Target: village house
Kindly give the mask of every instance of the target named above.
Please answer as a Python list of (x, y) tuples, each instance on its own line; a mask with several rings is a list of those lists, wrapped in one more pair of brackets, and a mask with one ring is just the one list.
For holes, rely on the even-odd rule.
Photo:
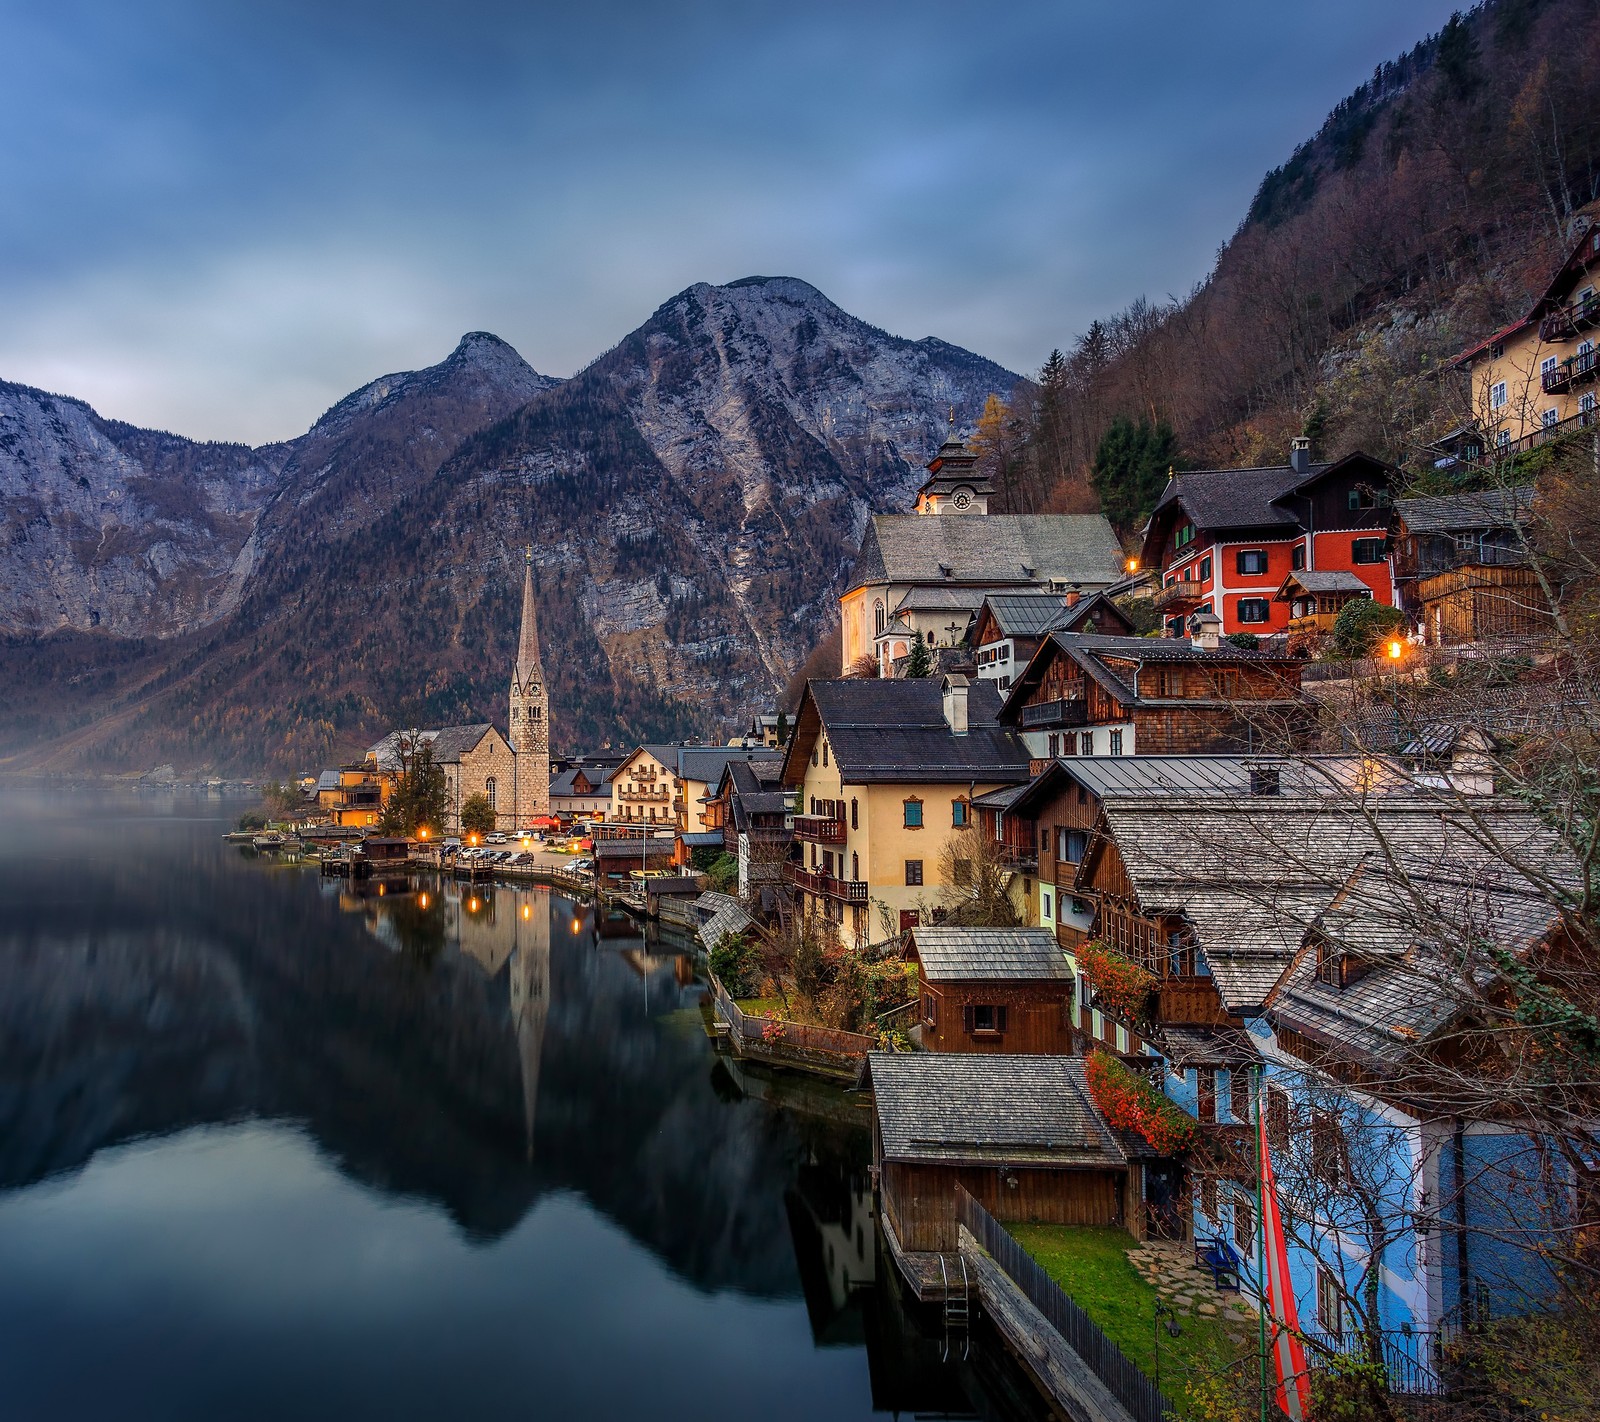
[(1114, 635), (1132, 635), (1135, 629), (1129, 617), (1103, 592), (1084, 597), (1073, 589), (1062, 595), (1043, 593), (992, 594), (984, 598), (969, 634), (978, 677), (995, 681), (1002, 691), (1009, 689), (1020, 670), (1026, 666), (1045, 636), (1054, 631), (1103, 633)]
[(653, 744), (640, 746), (625, 758), (611, 777), (610, 822), (626, 826), (649, 825), (696, 834), (720, 829), (720, 825), (712, 823), (711, 800), (726, 765), (735, 760), (781, 764), (783, 752), (762, 747)]
[(991, 489), (977, 472), (977, 456), (952, 434), (928, 466), (929, 476), (918, 493), (915, 514), (874, 516), (868, 523), (857, 562), (840, 600), (842, 670), (847, 671), (863, 657), (873, 657), (886, 677), (895, 661), (907, 656), (919, 635), (930, 644), (948, 648), (964, 639), (972, 617), (988, 593), (1040, 590), (1063, 596), (1074, 587), (1084, 594), (1103, 589), (1122, 577), (1124, 557), (1109, 524), (1102, 515), (998, 515), (987, 513)]
[(1335, 627), (1340, 612), (1352, 601), (1372, 598), (1371, 587), (1353, 572), (1322, 569), (1301, 569), (1289, 573), (1274, 595), (1274, 602), (1288, 604), (1287, 649), (1291, 655), (1312, 657)]
[(846, 943), (861, 945), (920, 924), (952, 887), (945, 875), (946, 847), (951, 835), (971, 825), (971, 798), (1007, 783), (1021, 783), (1028, 778), (1028, 753), (1018, 736), (996, 723), (999, 697), (992, 684), (953, 676), (942, 679), (813, 681), (807, 684), (783, 766), (783, 786), (795, 795), (794, 834), (804, 858), (789, 869), (801, 913), (834, 923)]
[(1333, 463), (1312, 463), (1309, 440), (1293, 439), (1287, 466), (1176, 472), (1170, 480), (1146, 526), (1140, 563), (1161, 573), (1162, 589), (1156, 600), (1171, 636), (1181, 635), (1188, 615), (1205, 610), (1220, 618), (1222, 634), (1285, 632), (1289, 622), (1289, 606), (1273, 601), (1288, 575), (1299, 570), (1350, 573), (1383, 604), (1396, 601), (1386, 544), (1389, 497), (1402, 478), (1392, 466), (1357, 451)]
[(782, 760), (729, 760), (708, 804), (708, 825), (720, 833), (722, 850), (735, 856), (739, 867), (739, 892), (743, 897), (755, 889), (779, 887), (784, 879), (794, 839), (790, 793), (782, 787)]
[(938, 1258), (957, 1249), (957, 1186), (964, 1188), (999, 1221), (1121, 1226), (1135, 1238), (1143, 1237), (1143, 1193), (1138, 1144), (1112, 1130), (1090, 1096), (1081, 1056), (874, 1052), (862, 1079), (874, 1097), (873, 1159), (879, 1182), (883, 1237), (892, 1258), (920, 1300), (942, 1297), (947, 1283)]
[[(1594, 335), (1600, 326), (1600, 299), (1596, 293), (1596, 274), (1600, 269), (1600, 228), (1593, 225), (1592, 215), (1578, 219), (1583, 225), (1568, 256), (1537, 300), (1520, 320), (1482, 339), (1455, 358), (1454, 367), (1470, 376), (1473, 420), (1479, 439), (1502, 457), (1595, 421), (1597, 366)], [(1469, 458), (1482, 457), (1474, 444)]]
[(919, 927), (911, 931), (909, 956), (917, 965), (920, 983), (919, 1044), (928, 1051), (1068, 1055), (1077, 1050), (1073, 1009), (1074, 971), (1050, 930), (1042, 928), (1002, 928), (937, 925)]
[(1199, 613), (1193, 639), (1124, 637), (1056, 632), (1049, 635), (1011, 687), (998, 716), (1001, 723), (1018, 731), (1037, 760), (1067, 755), (1186, 754), (1246, 750), (1261, 744), (1264, 731), (1293, 729), (1301, 719), (1300, 661), (1283, 653), (1237, 647), (1215, 636), (1215, 618)]
[(612, 801), (610, 781), (614, 768), (610, 766), (580, 763), (568, 767), (552, 777), (550, 789), (550, 813), (569, 825), (580, 819), (605, 819), (610, 812)]
[(1394, 565), (1402, 606), (1430, 644), (1443, 645), (1547, 635), (1552, 631), (1552, 614), (1528, 557), (1526, 539), (1535, 493), (1533, 485), (1518, 486), (1445, 496), (1402, 499), (1395, 502)]
[(316, 782), (314, 796), (318, 810), (327, 823), (343, 827), (369, 827), (377, 824), (394, 785), (394, 776), (380, 770), (372, 760), (323, 771)]

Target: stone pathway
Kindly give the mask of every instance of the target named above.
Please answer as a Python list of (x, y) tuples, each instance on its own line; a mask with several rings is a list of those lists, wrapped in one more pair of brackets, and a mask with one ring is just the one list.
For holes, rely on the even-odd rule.
[(1192, 1244), (1151, 1240), (1129, 1251), (1129, 1258), (1142, 1275), (1179, 1314), (1219, 1319), (1225, 1324), (1231, 1342), (1244, 1346), (1254, 1335), (1259, 1317), (1248, 1295), (1215, 1289), (1210, 1270), (1195, 1265)]

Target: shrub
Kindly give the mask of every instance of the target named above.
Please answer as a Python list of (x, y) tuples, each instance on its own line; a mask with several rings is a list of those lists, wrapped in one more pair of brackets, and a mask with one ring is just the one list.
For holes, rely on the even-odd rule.
[(1373, 655), (1379, 644), (1392, 633), (1404, 628), (1405, 618), (1399, 610), (1370, 598), (1358, 598), (1346, 604), (1336, 617), (1330, 639), (1330, 649), (1333, 657), (1348, 659), (1364, 658)]
[(727, 933), (710, 949), (709, 966), (729, 994), (736, 999), (753, 995), (758, 987), (759, 956), (754, 945), (743, 934)]
[(1153, 1087), (1147, 1078), (1104, 1051), (1095, 1051), (1086, 1059), (1085, 1070), (1090, 1092), (1098, 1108), (1114, 1128), (1136, 1132), (1164, 1155), (1174, 1155), (1191, 1148), (1198, 1134), (1198, 1123)]
[(738, 862), (735, 856), (724, 851), (714, 859), (706, 870), (706, 874), (712, 889), (724, 893), (731, 893), (736, 889), (738, 882)]

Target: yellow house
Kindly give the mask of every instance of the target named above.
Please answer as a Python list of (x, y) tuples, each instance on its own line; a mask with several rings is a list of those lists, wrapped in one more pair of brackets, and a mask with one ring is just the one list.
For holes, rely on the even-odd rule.
[(327, 816), (329, 823), (340, 826), (368, 827), (377, 825), (383, 808), (394, 788), (394, 775), (380, 769), (374, 760), (323, 771), (316, 783), (315, 798), (319, 810)]
[(925, 912), (947, 895), (946, 850), (952, 834), (972, 824), (972, 797), (1028, 779), (1030, 755), (1017, 734), (996, 724), (1001, 697), (992, 684), (952, 676), (941, 679), (812, 681), (807, 685), (784, 762), (783, 785), (796, 793), (794, 834), (802, 859), (789, 868), (800, 913), (834, 923), (844, 942), (860, 946), (917, 924)]
[(1519, 321), (1475, 344), (1455, 360), (1456, 369), (1470, 373), (1473, 423), (1493, 449), (1510, 452), (1527, 447), (1569, 429), (1588, 426), (1596, 421), (1597, 381), (1600, 369), (1595, 346), (1600, 324), (1600, 299), (1596, 286), (1600, 263), (1600, 225), (1587, 228), (1534, 307)]
[(611, 823), (656, 825), (696, 834), (712, 829), (710, 801), (729, 761), (779, 761), (782, 752), (757, 747), (737, 746), (716, 747), (656, 744), (640, 746), (624, 760), (611, 777)]

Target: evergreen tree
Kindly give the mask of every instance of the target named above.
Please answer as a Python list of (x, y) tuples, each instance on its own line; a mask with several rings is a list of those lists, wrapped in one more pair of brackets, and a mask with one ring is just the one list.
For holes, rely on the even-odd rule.
[(1164, 491), (1169, 471), (1181, 463), (1176, 435), (1166, 422), (1133, 421), (1119, 416), (1111, 425), (1097, 447), (1090, 481), (1110, 522), (1121, 531), (1128, 532), (1141, 526)]
[(480, 792), (467, 797), (462, 805), (460, 819), (463, 832), (484, 834), (496, 829), (497, 816), (486, 795)]
[(934, 660), (927, 645), (919, 632), (907, 659), (904, 675), (907, 679), (929, 677), (934, 671)]
[(1455, 12), (1439, 34), (1435, 64), (1451, 96), (1458, 100), (1469, 98), (1481, 81), (1478, 44), (1470, 26), (1459, 12)]
[(431, 741), (414, 733), (399, 738), (398, 745), (401, 767), (394, 789), (380, 819), (380, 827), (385, 834), (412, 836), (425, 827), (435, 837), (443, 827), (447, 810), (447, 787), (443, 769), (434, 763)]

